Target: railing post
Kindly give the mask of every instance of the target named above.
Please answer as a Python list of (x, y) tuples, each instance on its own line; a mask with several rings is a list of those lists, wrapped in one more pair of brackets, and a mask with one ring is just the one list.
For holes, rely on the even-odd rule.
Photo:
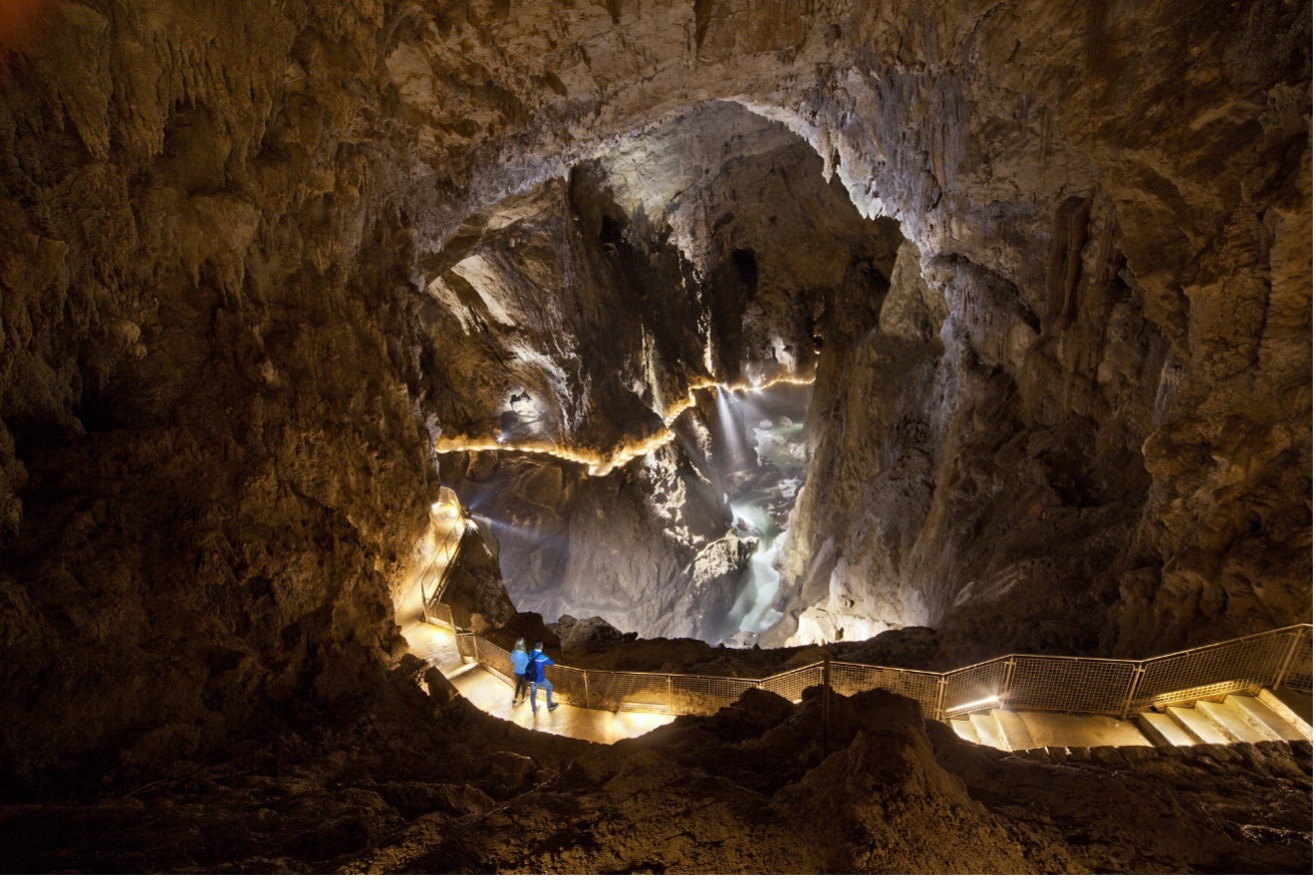
[(1292, 663), (1296, 656), (1297, 650), (1303, 640), (1304, 634), (1300, 628), (1294, 631), (1291, 643), (1277, 672), (1272, 688), (1276, 688), (1282, 685)]
[(824, 695), (822, 718), (822, 745), (825, 753), (828, 747), (828, 741), (830, 714), (831, 680), (831, 658), (828, 654), (823, 661), (823, 683)]
[(667, 675), (666, 679), (667, 701), (669, 714), (676, 714), (674, 705), (673, 704), (673, 697), (672, 680), (671, 675)]
[(584, 705), (586, 709), (590, 708), (590, 703), (588, 681), (588, 671), (582, 669), (582, 674), (584, 693)]
[(1016, 666), (1016, 660), (1015, 655), (1009, 655), (1006, 660), (1006, 669), (1005, 676), (1000, 689), (997, 702), (997, 707), (1003, 711), (1007, 711), (1007, 705)]
[(1127, 718), (1131, 710), (1132, 703), (1139, 687), (1144, 677), (1146, 669), (1145, 665), (1140, 663), (1135, 665), (1133, 674), (1129, 688), (1124, 699), (1119, 717), (1122, 719)]
[(936, 705), (934, 716), (934, 720), (945, 722), (945, 705), (946, 677), (945, 673), (940, 673), (938, 679)]

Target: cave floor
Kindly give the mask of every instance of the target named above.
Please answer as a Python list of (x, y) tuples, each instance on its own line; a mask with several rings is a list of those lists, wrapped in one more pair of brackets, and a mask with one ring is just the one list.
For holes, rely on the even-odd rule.
[(545, 708), (541, 691), (539, 712), (533, 712), (528, 702), (512, 706), (513, 688), (502, 679), (479, 666), (464, 662), (457, 650), (455, 638), (447, 630), (425, 623), (417, 622), (403, 626), (403, 634), (410, 646), (411, 653), (439, 669), (470, 703), (487, 714), (513, 723), (526, 729), (602, 744), (608, 744), (646, 734), (673, 721), (675, 716), (655, 713), (617, 712), (579, 708), (562, 704), (554, 712)]

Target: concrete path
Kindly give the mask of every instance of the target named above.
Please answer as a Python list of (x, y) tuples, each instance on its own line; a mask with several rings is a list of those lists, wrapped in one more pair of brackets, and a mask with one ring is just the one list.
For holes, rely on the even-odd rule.
[[(1257, 698), (1234, 695), (1223, 701), (1198, 701), (1195, 706), (1173, 706), (1162, 712), (1140, 712), (1130, 721), (1105, 716), (993, 710), (950, 719), (951, 728), (964, 740), (1006, 751), (1024, 751), (1036, 748), (1080, 748), (1268, 741), (1274, 739), (1311, 739), (1310, 697), (1265, 691)], [(462, 660), (452, 631), (422, 621), (419, 587), (415, 587), (398, 605), (396, 619), (413, 653), (441, 671), (465, 698), (482, 711), (529, 729), (604, 744), (641, 735), (673, 721), (674, 715), (582, 709), (563, 704), (550, 712), (541, 692), (539, 710), (533, 713), (528, 701), (513, 706), (511, 683), (485, 668)]]
[(671, 722), (676, 716), (641, 712), (614, 712), (579, 708), (561, 704), (557, 710), (549, 711), (544, 703), (544, 692), (540, 690), (538, 712), (532, 712), (528, 701), (514, 707), (512, 703), (513, 688), (500, 677), (477, 665), (463, 662), (457, 650), (455, 637), (448, 629), (416, 621), (402, 624), (403, 634), (411, 647), (411, 652), (439, 669), (474, 706), (491, 715), (510, 721), (527, 729), (605, 744), (641, 735)]

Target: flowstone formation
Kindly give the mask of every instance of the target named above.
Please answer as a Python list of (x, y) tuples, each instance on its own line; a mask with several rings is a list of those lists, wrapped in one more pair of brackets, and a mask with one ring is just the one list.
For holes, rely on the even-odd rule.
[[(530, 435), (604, 461), (669, 429), (663, 415), (699, 381), (808, 369), (817, 377), (807, 429), (813, 461), (783, 549), (777, 642), (829, 640), (920, 622), (987, 649), (1147, 653), (1311, 619), (1311, 9), (1281, 0), (1236, 4), (1002, 2), (594, 2), (239, 0), (229, 3), (70, 0), (24, 4), (22, 39), (0, 31), (0, 762), (5, 784), (58, 769), (142, 775), (189, 755), (200, 786), (205, 762), (247, 755), (304, 723), (318, 725), (329, 756), (350, 706), (401, 711), (376, 697), (404, 650), (389, 607), (419, 565), (442, 468), (484, 475), (494, 455), (436, 455), (446, 442)], [(670, 445), (594, 479), (639, 482), (632, 497), (699, 484), (697, 455)], [(650, 516), (620, 522), (643, 540), (638, 559), (693, 552), (694, 542), (653, 536)], [(678, 508), (710, 539), (726, 534), (713, 501)], [(557, 479), (500, 455), (510, 486)], [(1016, 861), (1003, 846), (997, 868), (1062, 870), (1063, 860)], [(469, 592), (507, 610), (489, 569)]]

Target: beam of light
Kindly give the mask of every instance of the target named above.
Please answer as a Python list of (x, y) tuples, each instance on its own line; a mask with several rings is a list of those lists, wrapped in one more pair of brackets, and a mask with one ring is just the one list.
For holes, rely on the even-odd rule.
[(538, 523), (518, 522), (513, 519), (504, 519), (482, 512), (477, 518), (488, 525), (500, 539), (507, 535), (512, 535), (524, 541), (540, 546), (552, 546), (564, 550), (567, 545), (565, 538), (543, 529)]
[(985, 707), (999, 703), (999, 695), (993, 695), (984, 698), (959, 705), (945, 710), (946, 715), (963, 712)]
[(716, 407), (719, 425), (724, 437), (724, 442), (729, 454), (729, 463), (733, 471), (740, 469), (748, 463), (748, 451), (744, 433), (737, 421), (736, 416), (732, 409), (736, 402), (735, 398), (728, 392), (719, 387), (716, 393)]
[(813, 376), (783, 375), (766, 382), (756, 383), (737, 382), (729, 383), (708, 379), (698, 381), (690, 387), (685, 398), (671, 405), (661, 415), (665, 427), (646, 438), (624, 445), (608, 453), (557, 444), (546, 440), (507, 441), (506, 435), (501, 433), (483, 438), (465, 436), (441, 437), (435, 442), (434, 451), (440, 455), (466, 452), (505, 451), (542, 455), (585, 466), (590, 476), (605, 476), (635, 459), (649, 454), (674, 440), (676, 435), (671, 426), (679, 416), (696, 405), (696, 391), (716, 388), (728, 392), (756, 391), (780, 384), (808, 385), (814, 382)]

